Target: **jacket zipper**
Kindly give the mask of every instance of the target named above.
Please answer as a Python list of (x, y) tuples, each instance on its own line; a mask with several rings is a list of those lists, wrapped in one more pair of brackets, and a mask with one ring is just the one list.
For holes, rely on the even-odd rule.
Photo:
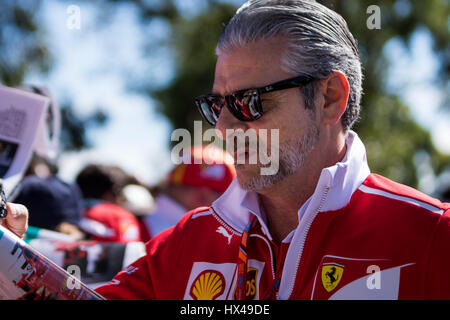
[(274, 258), (273, 251), (267, 239), (263, 236), (259, 234), (250, 234), (249, 237), (256, 237), (261, 238), (265, 242), (268, 247), (270, 255), (271, 267), (272, 274), (274, 281), (276, 276), (275, 271), (275, 266), (274, 268), (275, 263), (274, 262)]
[(234, 234), (238, 236), (241, 236), (242, 234), (232, 228), (225, 222), (219, 217), (215, 210), (211, 207), (210, 209), (213, 217), (227, 230)]
[[(310, 228), (315, 218), (322, 208), (330, 188), (329, 187), (325, 187), (325, 189), (318, 207), (316, 210), (315, 214), (310, 217), (305, 223), (306, 223), (306, 228), (301, 238), (300, 247), (299, 253), (296, 262), (295, 269), (292, 276), (290, 288), (289, 289), (287, 297), (289, 299), (292, 294), (293, 289), (295, 285), (295, 280), (296, 280), (299, 267), (307, 235)], [(277, 291), (277, 299), (279, 299), (279, 295)]]

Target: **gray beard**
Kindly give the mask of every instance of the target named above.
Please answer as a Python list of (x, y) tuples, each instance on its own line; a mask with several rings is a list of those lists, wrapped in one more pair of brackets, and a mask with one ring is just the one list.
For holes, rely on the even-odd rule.
[(284, 178), (293, 174), (299, 170), (308, 156), (316, 145), (319, 137), (320, 132), (318, 126), (311, 120), (307, 133), (295, 141), (290, 141), (281, 146), (279, 152), (279, 170), (274, 175), (257, 175), (243, 182), (238, 182), (241, 188), (248, 191), (253, 191), (268, 188), (283, 180)]

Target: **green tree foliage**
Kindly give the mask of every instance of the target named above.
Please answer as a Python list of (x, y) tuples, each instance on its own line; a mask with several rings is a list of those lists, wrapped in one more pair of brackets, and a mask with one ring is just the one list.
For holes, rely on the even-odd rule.
[[(396, 94), (389, 93), (385, 85), (389, 63), (383, 53), (383, 48), (388, 41), (394, 38), (401, 39), (407, 49), (412, 35), (420, 28), (429, 29), (433, 42), (433, 50), (441, 64), (441, 72), (436, 80), (435, 86), (449, 87), (449, 52), (450, 38), (448, 25), (449, 7), (447, 0), (432, 0), (428, 1), (386, 0), (381, 1), (363, 0), (354, 1), (342, 0), (319, 1), (343, 15), (358, 42), (361, 53), (365, 76), (361, 118), (354, 129), (361, 136), (367, 147), (369, 165), (373, 171), (414, 187), (418, 187), (418, 178), (413, 156), (419, 151), (425, 151), (430, 157), (431, 165), (436, 173), (440, 173), (450, 162), (450, 157), (439, 153), (433, 145), (429, 133), (415, 122), (406, 106)], [(175, 54), (175, 77), (167, 87), (157, 90), (150, 90), (150, 95), (158, 100), (161, 112), (169, 118), (175, 128), (185, 128), (192, 130), (194, 119), (201, 119), (193, 104), (193, 97), (211, 91), (216, 58), (214, 50), (218, 37), (224, 25), (235, 12), (236, 7), (215, 1), (203, 2), (204, 8), (196, 15), (187, 16), (177, 11), (173, 1), (167, 1), (166, 12), (171, 12), (167, 18), (171, 25), (173, 37), (169, 43)], [(379, 5), (381, 12), (381, 29), (370, 30), (365, 23), (369, 16), (366, 11), (369, 6), (374, 4)], [(151, 17), (157, 14), (154, 10)]]
[(38, 9), (41, 4), (37, 1), (31, 1), (27, 2), (10, 0), (6, 0), (1, 2), (0, 13), (0, 81), (7, 86), (16, 86), (21, 85), (26, 73), (36, 70), (43, 72), (47, 72), (51, 64), (51, 57), (45, 45), (43, 32), (39, 27), (34, 14)]
[(152, 92), (153, 96), (157, 99), (160, 104), (160, 111), (169, 118), (175, 128), (185, 128), (193, 130), (193, 120), (201, 120), (199, 113), (193, 104), (193, 98), (197, 96), (211, 91), (213, 82), (216, 58), (215, 51), (215, 47), (224, 23), (230, 19), (236, 10), (233, 6), (222, 4), (217, 4), (209, 9), (207, 14), (203, 14), (189, 19), (185, 19), (181, 17), (173, 21), (173, 36), (171, 44), (175, 51), (175, 61), (176, 75), (171, 84), (166, 88)]
[(91, 143), (87, 137), (87, 133), (91, 128), (101, 126), (107, 123), (109, 119), (107, 114), (99, 109), (86, 116), (82, 116), (75, 114), (74, 108), (69, 104), (64, 104), (61, 108), (62, 127), (61, 136), (61, 143), (64, 150), (80, 150), (92, 147)]

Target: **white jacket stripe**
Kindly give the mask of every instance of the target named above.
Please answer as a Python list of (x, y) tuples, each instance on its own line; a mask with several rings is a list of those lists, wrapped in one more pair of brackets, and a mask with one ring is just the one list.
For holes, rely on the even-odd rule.
[(363, 185), (362, 184), (359, 188), (360, 191), (371, 194), (378, 195), (392, 199), (393, 199), (409, 203), (420, 207), (435, 213), (439, 214), (443, 214), (444, 212), (445, 211), (427, 203), (423, 202), (413, 198), (398, 195), (382, 190), (373, 188)]

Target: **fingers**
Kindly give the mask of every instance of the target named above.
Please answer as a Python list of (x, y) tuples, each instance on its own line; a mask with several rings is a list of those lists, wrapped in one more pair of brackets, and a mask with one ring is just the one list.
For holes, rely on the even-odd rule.
[(6, 218), (2, 219), (2, 225), (4, 226), (21, 238), (23, 238), (27, 229), (28, 225), (28, 211), (26, 207), (22, 205), (13, 203), (7, 203), (6, 206), (8, 213)]

